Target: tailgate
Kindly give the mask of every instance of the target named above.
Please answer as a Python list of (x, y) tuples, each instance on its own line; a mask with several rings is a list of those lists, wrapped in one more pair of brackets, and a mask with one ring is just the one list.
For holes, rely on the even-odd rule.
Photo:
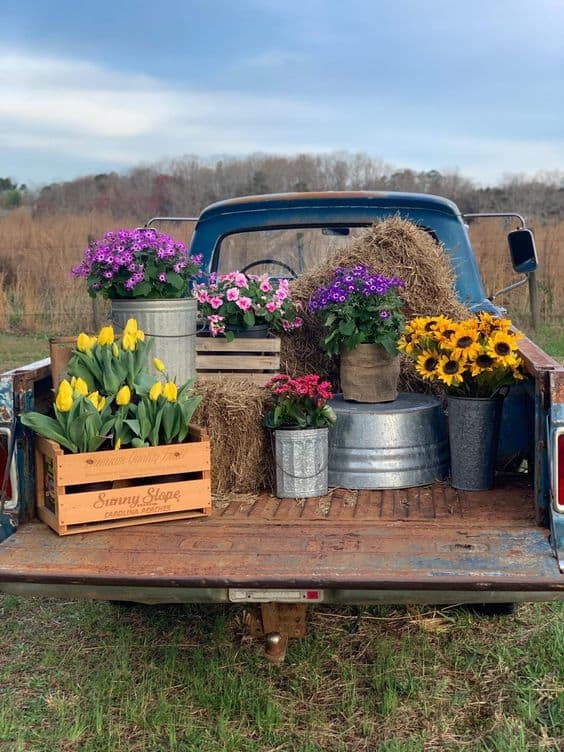
[(443, 483), (424, 488), (388, 491), (347, 491), (337, 488), (330, 496), (303, 501), (279, 500), (265, 494), (257, 496), (233, 496), (223, 502), (210, 518), (153, 524), (61, 537), (36, 520), (23, 526), (0, 546), (0, 583), (29, 583), (178, 588), (305, 588), (394, 591), (489, 591), (510, 592), (564, 592), (564, 576), (560, 574), (548, 538), (548, 531), (536, 525), (532, 489), (525, 479), (503, 483), (490, 492), (459, 492)]

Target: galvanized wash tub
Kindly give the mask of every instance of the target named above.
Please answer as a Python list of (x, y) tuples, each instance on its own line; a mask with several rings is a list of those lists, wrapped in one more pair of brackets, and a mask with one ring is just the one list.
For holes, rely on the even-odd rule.
[(152, 299), (132, 299), (111, 300), (112, 314), (112, 322), (117, 330), (123, 330), (129, 318), (136, 318), (139, 327), (153, 342), (151, 353), (162, 360), (166, 367), (167, 374), (180, 385), (195, 376), (195, 349), (197, 302), (194, 298)]
[(373, 404), (347, 402), (339, 395), (329, 403), (337, 415), (337, 422), (330, 432), (329, 439), (328, 479), (331, 486), (353, 489), (374, 489), (405, 488), (423, 485), (446, 479), (449, 468), (448, 438), (445, 417), (439, 400), (429, 395), (403, 392), (393, 402)]

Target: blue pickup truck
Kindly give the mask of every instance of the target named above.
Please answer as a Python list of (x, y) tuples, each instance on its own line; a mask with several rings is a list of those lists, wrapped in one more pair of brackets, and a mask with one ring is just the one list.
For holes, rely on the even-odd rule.
[[(48, 359), (0, 375), (0, 426), (11, 461), (5, 465), (11, 490), (0, 515), (0, 591), (21, 595), (34, 594), (154, 603), (241, 602), (357, 604), (413, 602), (503, 604), (525, 601), (562, 599), (564, 592), (564, 368), (525, 337), (520, 347), (528, 378), (505, 400), (499, 458), (509, 458), (491, 491), (458, 491), (444, 483), (389, 492), (363, 491), (345, 499), (338, 488), (323, 508), (310, 503), (298, 508), (265, 494), (243, 504), (234, 494), (207, 520), (171, 522), (59, 537), (35, 518), (32, 438), (17, 421), (20, 411), (42, 407), (51, 389)], [(426, 229), (447, 250), (455, 270), (457, 296), (472, 311), (500, 312), (486, 296), (464, 217), (452, 202), (435, 196), (385, 192), (337, 192), (270, 195), (226, 200), (206, 208), (196, 220), (191, 247), (203, 255), (209, 271), (260, 270), (278, 276), (293, 276), (378, 219), (399, 215)], [(536, 262), (524, 229), (511, 239), (515, 270), (532, 275)]]

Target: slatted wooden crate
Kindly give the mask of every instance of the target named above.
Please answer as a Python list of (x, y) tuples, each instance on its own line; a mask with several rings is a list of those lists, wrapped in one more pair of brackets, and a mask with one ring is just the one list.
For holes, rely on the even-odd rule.
[(210, 515), (211, 509), (210, 442), (206, 432), (198, 427), (190, 426), (191, 442), (142, 448), (132, 448), (73, 454), (66, 454), (58, 444), (39, 436), (35, 437), (37, 516), (60, 535), (66, 535), (124, 526)]
[(255, 339), (249, 338), (237, 338), (231, 342), (219, 337), (196, 337), (196, 370), (198, 375), (208, 378), (221, 378), (227, 375), (248, 379), (262, 386), (275, 374), (280, 372), (280, 338)]

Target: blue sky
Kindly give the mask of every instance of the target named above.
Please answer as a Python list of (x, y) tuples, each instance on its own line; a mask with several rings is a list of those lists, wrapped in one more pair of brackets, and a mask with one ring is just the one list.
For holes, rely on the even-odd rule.
[(365, 153), (398, 168), (456, 170), (481, 184), (496, 183), (508, 174), (564, 170), (564, 0), (212, 0), (110, 1), (20, 0), (0, 8), (0, 175), (34, 185), (188, 155), (205, 157), (270, 152), (290, 154), (342, 150)]

